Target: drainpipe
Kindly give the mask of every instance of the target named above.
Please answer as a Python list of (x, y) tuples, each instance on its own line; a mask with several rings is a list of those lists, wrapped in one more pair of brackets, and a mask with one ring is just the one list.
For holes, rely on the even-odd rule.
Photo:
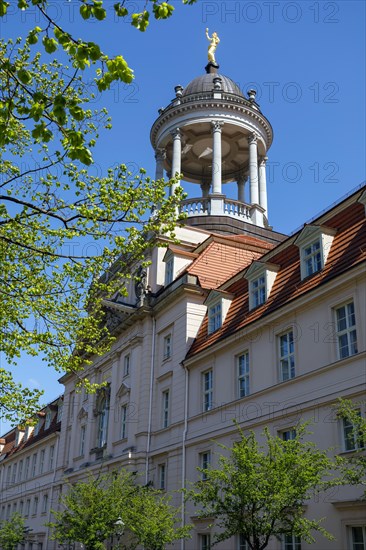
[[(51, 506), (53, 498), (55, 481), (56, 480), (57, 460), (59, 447), (60, 437), (60, 432), (56, 432), (57, 440), (56, 446), (54, 454), (54, 463), (55, 461), (54, 468), (53, 477), (51, 489), (51, 496), (49, 504), (50, 508), (49, 507), (48, 518), (48, 523), (50, 522), (51, 518)], [(49, 534), (50, 527), (47, 527), (45, 541), (45, 546), (46, 550), (48, 548), (48, 544)]]
[(152, 419), (153, 389), (154, 376), (155, 354), (155, 347), (156, 321), (155, 317), (152, 317), (152, 339), (150, 367), (150, 385), (149, 404), (148, 427), (147, 439), (146, 458), (145, 483), (147, 484), (149, 480), (148, 478), (149, 474), (149, 456), (151, 444)]
[[(183, 490), (185, 488), (186, 480), (186, 440), (188, 428), (188, 404), (189, 376), (189, 372), (187, 367), (182, 363), (185, 373), (185, 390), (184, 413), (184, 426), (182, 438), (182, 473), (181, 486)], [(185, 524), (185, 495), (182, 491), (181, 504), (181, 524), (183, 528)], [(181, 550), (184, 550), (185, 546), (185, 540), (181, 538)]]

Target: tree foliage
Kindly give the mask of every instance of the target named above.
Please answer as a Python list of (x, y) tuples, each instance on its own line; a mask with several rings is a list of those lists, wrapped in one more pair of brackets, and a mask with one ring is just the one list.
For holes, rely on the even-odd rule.
[(354, 447), (354, 452), (347, 456), (339, 456), (337, 460), (340, 467), (347, 482), (352, 485), (359, 485), (365, 487), (363, 498), (366, 499), (366, 458), (365, 454), (366, 436), (366, 421), (365, 417), (361, 415), (360, 407), (362, 403), (355, 403), (348, 399), (339, 399), (338, 403), (335, 405), (336, 413), (338, 417), (347, 421), (352, 428), (348, 436), (352, 438), (352, 444)]
[(165, 546), (181, 538), (187, 538), (189, 531), (189, 527), (180, 528), (176, 526), (178, 511), (169, 504), (169, 498), (162, 493), (150, 487), (142, 486), (136, 483), (136, 476), (123, 470), (118, 473), (111, 473), (95, 478), (91, 475), (86, 482), (79, 482), (69, 487), (69, 491), (61, 497), (61, 510), (52, 512), (55, 520), (49, 524), (53, 529), (52, 537), (60, 543), (71, 541), (81, 542), (89, 550), (95, 550), (104, 549), (104, 541), (114, 536), (116, 528), (115, 523), (120, 517), (124, 524), (125, 531), (121, 539), (121, 543), (125, 549), (133, 550), (142, 544), (146, 550), (163, 550)]
[[(146, 253), (155, 234), (173, 235), (180, 190), (166, 199), (167, 182), (150, 180), (143, 169), (133, 176), (123, 163), (98, 177), (93, 176), (89, 168), (94, 163), (92, 150), (97, 143), (100, 129), (110, 129), (111, 122), (105, 109), (93, 109), (89, 106), (94, 97), (84, 79), (92, 74), (99, 92), (106, 91), (115, 80), (130, 83), (135, 75), (122, 55), (109, 56), (99, 44), (74, 37), (71, 28), (64, 28), (50, 17), (47, 0), (17, 0), (19, 10), (37, 9), (42, 23), (29, 30), (27, 37), (0, 41), (0, 263), (1, 326), (0, 349), (8, 363), (17, 363), (22, 353), (34, 355), (41, 353), (49, 364), (61, 371), (78, 372), (91, 355), (104, 353), (114, 339), (104, 324), (103, 296), (125, 295), (126, 280), (131, 277), (131, 269), (146, 259)], [(157, 20), (171, 17), (174, 7), (159, 0), (148, 0), (142, 13), (129, 13), (123, 2), (114, 4), (112, 16), (131, 19), (131, 24), (142, 32), (146, 29), (151, 15)], [(7, 395), (0, 392), (0, 416), (12, 407), (14, 423), (33, 413), (38, 392), (26, 392), (0, 370), (0, 387), (11, 384), (18, 394), (23, 405), (17, 409)], [(102, 21), (111, 15), (101, 0), (81, 0), (79, 10), (80, 19)], [(9, 2), (0, 0), (0, 20), (13, 17)], [(153, 217), (149, 212), (154, 206), (160, 206)], [(195, 0), (182, 0), (188, 5)]]
[(339, 482), (335, 477), (334, 463), (328, 458), (326, 452), (318, 450), (314, 444), (303, 439), (306, 433), (305, 426), (298, 426), (295, 439), (286, 441), (276, 436), (272, 436), (267, 427), (263, 433), (265, 440), (264, 446), (258, 443), (253, 432), (247, 435), (240, 431), (240, 440), (234, 444), (232, 448), (221, 446), (226, 454), (219, 457), (219, 467), (202, 470), (205, 475), (205, 481), (198, 482), (189, 494), (199, 508), (199, 517), (215, 518), (218, 530), (215, 536), (215, 542), (223, 541), (241, 533), (251, 550), (262, 550), (267, 547), (272, 536), (280, 538), (285, 534), (298, 536), (310, 543), (314, 541), (313, 532), (319, 532), (328, 538), (333, 537), (321, 527), (321, 519), (309, 519), (304, 516), (304, 506), (314, 495)]
[(9, 520), (6, 520), (0, 523), (0, 547), (4, 550), (14, 550), (19, 546), (17, 545), (24, 541), (24, 530), (25, 526), (23, 517), (17, 513), (13, 513)]

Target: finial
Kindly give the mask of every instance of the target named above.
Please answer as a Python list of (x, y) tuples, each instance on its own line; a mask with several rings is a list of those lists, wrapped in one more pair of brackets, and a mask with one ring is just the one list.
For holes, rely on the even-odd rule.
[(206, 36), (209, 41), (210, 41), (210, 45), (208, 47), (208, 61), (214, 65), (217, 65), (215, 58), (215, 53), (218, 43), (219, 45), (220, 40), (216, 32), (212, 32), (212, 37), (210, 37), (208, 33), (209, 29), (207, 27), (206, 30)]

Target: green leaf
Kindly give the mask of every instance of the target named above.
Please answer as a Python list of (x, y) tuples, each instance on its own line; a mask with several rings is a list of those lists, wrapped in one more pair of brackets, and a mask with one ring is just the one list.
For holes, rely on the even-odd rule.
[(115, 13), (116, 13), (118, 17), (124, 17), (128, 15), (128, 9), (120, 3), (115, 3), (114, 6)]
[(7, 12), (7, 8), (9, 7), (9, 3), (4, 0), (0, 0), (0, 17), (5, 16)]
[(56, 51), (57, 49), (57, 43), (55, 39), (44, 36), (42, 40), (44, 46), (47, 53), (52, 53)]

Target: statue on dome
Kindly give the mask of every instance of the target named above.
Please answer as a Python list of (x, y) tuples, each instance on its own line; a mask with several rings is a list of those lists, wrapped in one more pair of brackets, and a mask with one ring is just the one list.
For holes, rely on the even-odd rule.
[(208, 47), (208, 60), (209, 62), (215, 64), (213, 65), (217, 65), (215, 58), (215, 53), (218, 43), (219, 45), (220, 40), (216, 32), (212, 32), (212, 37), (209, 36), (208, 32), (209, 28), (206, 28), (206, 36), (209, 41), (210, 41), (210, 45)]

